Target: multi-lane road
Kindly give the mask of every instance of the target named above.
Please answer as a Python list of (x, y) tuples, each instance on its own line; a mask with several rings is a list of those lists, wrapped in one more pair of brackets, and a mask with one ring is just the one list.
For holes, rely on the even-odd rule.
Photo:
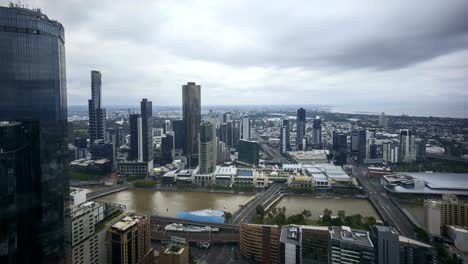
[(413, 225), (410, 221), (391, 200), (385, 189), (383, 187), (379, 182), (372, 181), (368, 179), (366, 169), (358, 167), (353, 167), (353, 174), (360, 182), (363, 186), (367, 192), (370, 200), (379, 213), (382, 217), (384, 221), (388, 223), (390, 226), (394, 226), (402, 235), (411, 238), (416, 238)]

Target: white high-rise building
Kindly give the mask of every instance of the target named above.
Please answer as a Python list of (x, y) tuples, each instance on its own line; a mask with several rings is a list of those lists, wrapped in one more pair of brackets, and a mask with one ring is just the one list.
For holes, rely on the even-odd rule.
[(143, 136), (142, 134), (143, 130), (142, 123), (142, 119), (143, 118), (139, 117), (137, 119), (137, 124), (138, 142), (138, 161), (143, 161)]
[(387, 127), (388, 125), (388, 118), (383, 111), (382, 113), (379, 117), (379, 126), (382, 127)]
[(410, 129), (403, 129), (401, 130), (400, 131), (400, 158), (401, 162), (409, 163), (415, 161), (416, 161), (416, 152), (415, 137)]
[(251, 140), (250, 139), (250, 118), (246, 117), (242, 118), (241, 135), (241, 139)]
[(215, 125), (209, 122), (204, 122), (200, 124), (199, 143), (199, 174), (208, 174), (213, 172), (215, 168), (217, 160), (216, 134)]

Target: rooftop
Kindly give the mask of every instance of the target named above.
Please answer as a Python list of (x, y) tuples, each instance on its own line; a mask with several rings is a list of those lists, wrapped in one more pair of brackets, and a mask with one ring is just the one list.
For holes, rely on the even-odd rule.
[(130, 215), (126, 216), (118, 222), (113, 225), (112, 224), (112, 229), (116, 230), (120, 232), (124, 232), (130, 228), (134, 226), (139, 222), (147, 218), (146, 217), (146, 216), (134, 214), (135, 215)]
[(343, 242), (369, 247), (373, 247), (373, 244), (369, 237), (369, 236), (368, 232), (357, 230), (351, 229), (350, 227), (346, 226), (338, 227), (334, 226), (330, 228), (330, 233), (331, 239), (339, 240)]

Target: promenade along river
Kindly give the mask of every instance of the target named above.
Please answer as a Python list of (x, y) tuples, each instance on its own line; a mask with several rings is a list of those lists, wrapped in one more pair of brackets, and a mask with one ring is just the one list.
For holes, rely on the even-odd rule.
[[(150, 215), (156, 214), (164, 216), (176, 217), (178, 212), (183, 211), (191, 211), (211, 208), (214, 209), (226, 210), (232, 213), (238, 210), (240, 206), (248, 202), (253, 196), (253, 194), (236, 194), (201, 192), (178, 192), (145, 190), (126, 190), (98, 198), (97, 201), (114, 203), (126, 205), (128, 210), (133, 210), (140, 213)], [(306, 209), (310, 210), (313, 218), (318, 218), (325, 208), (330, 208), (335, 216), (339, 210), (345, 210), (347, 215), (360, 214), (363, 216), (373, 216), (379, 218), (369, 201), (362, 199), (342, 198), (338, 199), (334, 198), (317, 198), (313, 196), (286, 196), (275, 205), (287, 208), (287, 215), (297, 214)]]

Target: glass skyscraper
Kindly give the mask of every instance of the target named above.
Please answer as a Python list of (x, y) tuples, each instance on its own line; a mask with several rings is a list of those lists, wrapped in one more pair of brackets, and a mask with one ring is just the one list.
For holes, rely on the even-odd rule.
[(142, 130), (141, 134), (142, 138), (142, 143), (143, 161), (148, 162), (153, 160), (153, 148), (152, 131), (153, 127), (152, 112), (152, 102), (146, 99), (142, 99), (141, 104), (141, 108)]
[(183, 108), (183, 119), (185, 131), (184, 152), (187, 157), (188, 164), (189, 168), (195, 168), (198, 164), (198, 138), (199, 128), (201, 121), (201, 87), (194, 82), (188, 82), (187, 84), (182, 86)]
[(302, 108), (301, 108), (297, 110), (297, 123), (296, 130), (297, 132), (296, 143), (298, 147), (298, 150), (305, 150), (307, 146), (303, 146), (303, 140), (305, 136), (306, 132), (306, 110)]
[[(27, 194), (16, 192), (18, 198), (16, 202), (21, 210), (14, 212), (25, 221), (17, 221), (17, 228), (26, 232), (17, 237), (17, 251), (14, 263), (55, 263), (63, 261), (69, 240), (67, 236), (72, 233), (68, 231), (69, 209), (69, 182), (66, 170), (67, 144), (67, 107), (64, 28), (61, 24), (50, 19), (39, 11), (21, 8), (10, 5), (10, 7), (0, 7), (0, 121), (38, 122), (39, 137), (35, 143), (39, 150), (37, 164), (40, 168), (38, 173), (33, 175), (30, 181), (20, 180), (20, 174), (12, 170), (8, 170), (5, 163), (0, 163), (0, 177), (16, 177), (16, 190), (27, 190)], [(1, 263), (9, 263), (5, 256), (7, 251), (0, 250)], [(2, 233), (0, 248), (4, 249), (5, 243)]]
[(91, 98), (88, 102), (89, 110), (89, 124), (90, 140), (91, 144), (94, 144), (96, 140), (103, 140), (105, 137), (106, 126), (105, 128), (106, 111), (101, 104), (101, 86), (102, 82), (101, 80), (102, 74), (98, 71), (91, 71)]

